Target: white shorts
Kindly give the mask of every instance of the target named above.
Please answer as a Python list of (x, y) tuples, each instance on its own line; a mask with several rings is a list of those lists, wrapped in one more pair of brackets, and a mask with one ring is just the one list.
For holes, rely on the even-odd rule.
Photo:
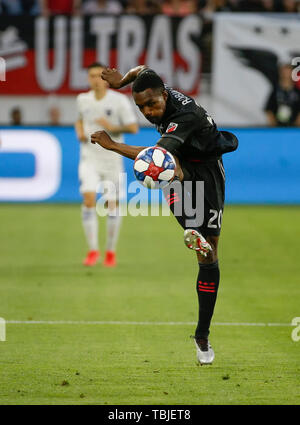
[(111, 201), (124, 199), (125, 195), (125, 188), (124, 169), (122, 163), (119, 165), (114, 165), (110, 168), (107, 167), (108, 163), (103, 166), (99, 164), (96, 165), (93, 161), (85, 159), (81, 159), (79, 163), (79, 169), (80, 191), (81, 194), (88, 192), (94, 192), (103, 196), (107, 200), (111, 200)]

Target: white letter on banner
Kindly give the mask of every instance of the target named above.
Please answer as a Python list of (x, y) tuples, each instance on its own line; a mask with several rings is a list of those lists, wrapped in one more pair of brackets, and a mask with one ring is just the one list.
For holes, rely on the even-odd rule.
[(183, 71), (179, 69), (177, 72), (177, 86), (181, 88), (181, 90), (189, 92), (193, 90), (199, 77), (199, 72), (201, 56), (199, 49), (191, 39), (191, 35), (194, 34), (200, 36), (202, 29), (202, 22), (200, 18), (194, 14), (183, 19), (180, 24), (178, 28), (177, 39), (177, 45), (178, 51), (180, 55), (187, 63), (188, 67), (188, 71)]
[(160, 15), (154, 17), (149, 37), (148, 50), (146, 61), (148, 66), (156, 71), (168, 85), (173, 85), (173, 54), (172, 37), (170, 23), (170, 18), (167, 16)]
[(56, 137), (46, 131), (34, 130), (2, 130), (0, 135), (1, 141), (1, 148), (0, 153), (32, 153), (35, 157), (35, 176), (28, 178), (8, 178), (4, 177), (0, 178), (0, 200), (7, 201), (39, 201), (44, 200), (54, 195), (59, 187), (61, 179), (61, 150), (59, 142)]
[(35, 31), (36, 71), (36, 77), (41, 88), (47, 91), (57, 90), (63, 84), (65, 76), (66, 68), (66, 18), (62, 16), (54, 18), (54, 37), (53, 41), (54, 47), (53, 46), (54, 54), (54, 64), (52, 69), (49, 69), (48, 64), (49, 40), (49, 23), (48, 19), (41, 17), (36, 19)]
[(83, 32), (83, 22), (82, 18), (78, 17), (71, 18), (71, 36), (70, 47), (71, 51), (70, 60), (70, 88), (76, 90), (80, 89), (84, 90), (88, 88), (87, 77), (87, 72), (82, 65), (83, 63), (83, 51), (84, 47)]
[(107, 66), (111, 65), (110, 64), (110, 52), (111, 44), (109, 38), (115, 31), (116, 26), (116, 22), (114, 17), (98, 17), (98, 16), (91, 19), (90, 24), (90, 28), (91, 32), (95, 34), (97, 38), (96, 45), (96, 60), (102, 63)]
[(139, 58), (142, 53), (145, 46), (145, 23), (140, 17), (136, 16), (124, 16), (120, 18), (120, 25), (118, 31), (117, 45), (118, 59), (118, 69), (121, 74), (125, 74), (130, 69), (138, 65), (139, 63)]
[(0, 57), (0, 81), (6, 81), (6, 62), (4, 58), (2, 57)]

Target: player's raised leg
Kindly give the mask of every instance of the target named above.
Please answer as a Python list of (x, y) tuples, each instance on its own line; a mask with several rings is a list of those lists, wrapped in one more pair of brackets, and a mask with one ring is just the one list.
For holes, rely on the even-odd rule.
[(89, 266), (94, 266), (98, 261), (100, 255), (98, 241), (98, 218), (96, 210), (96, 192), (84, 192), (83, 194), (82, 215), (81, 213), (83, 227), (88, 247), (88, 252), (84, 261), (84, 265)]

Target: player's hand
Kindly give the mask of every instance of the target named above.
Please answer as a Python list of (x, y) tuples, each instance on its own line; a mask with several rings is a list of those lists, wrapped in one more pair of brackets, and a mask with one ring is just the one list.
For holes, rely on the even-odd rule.
[[(184, 175), (178, 158), (176, 157), (178, 156), (173, 155), (176, 163), (175, 174), (175, 176), (179, 178), (180, 181), (183, 181), (184, 177)], [(174, 178), (173, 179), (174, 181)]]
[(107, 131), (97, 131), (91, 135), (91, 142), (94, 144), (98, 144), (104, 148), (108, 150), (112, 150), (114, 147), (115, 143), (106, 132)]
[(101, 78), (106, 81), (107, 81), (110, 87), (115, 89), (119, 89), (121, 86), (121, 81), (123, 77), (115, 68), (106, 68), (102, 71)]
[(95, 120), (97, 124), (104, 128), (107, 131), (113, 133), (115, 130), (115, 126), (110, 123), (106, 118), (100, 118)]

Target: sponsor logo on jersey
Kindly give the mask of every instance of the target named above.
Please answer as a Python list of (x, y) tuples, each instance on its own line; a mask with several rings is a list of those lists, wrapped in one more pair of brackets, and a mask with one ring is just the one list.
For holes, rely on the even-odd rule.
[(171, 122), (168, 126), (166, 132), (166, 133), (170, 133), (174, 131), (175, 131), (178, 126), (178, 124), (177, 123)]

